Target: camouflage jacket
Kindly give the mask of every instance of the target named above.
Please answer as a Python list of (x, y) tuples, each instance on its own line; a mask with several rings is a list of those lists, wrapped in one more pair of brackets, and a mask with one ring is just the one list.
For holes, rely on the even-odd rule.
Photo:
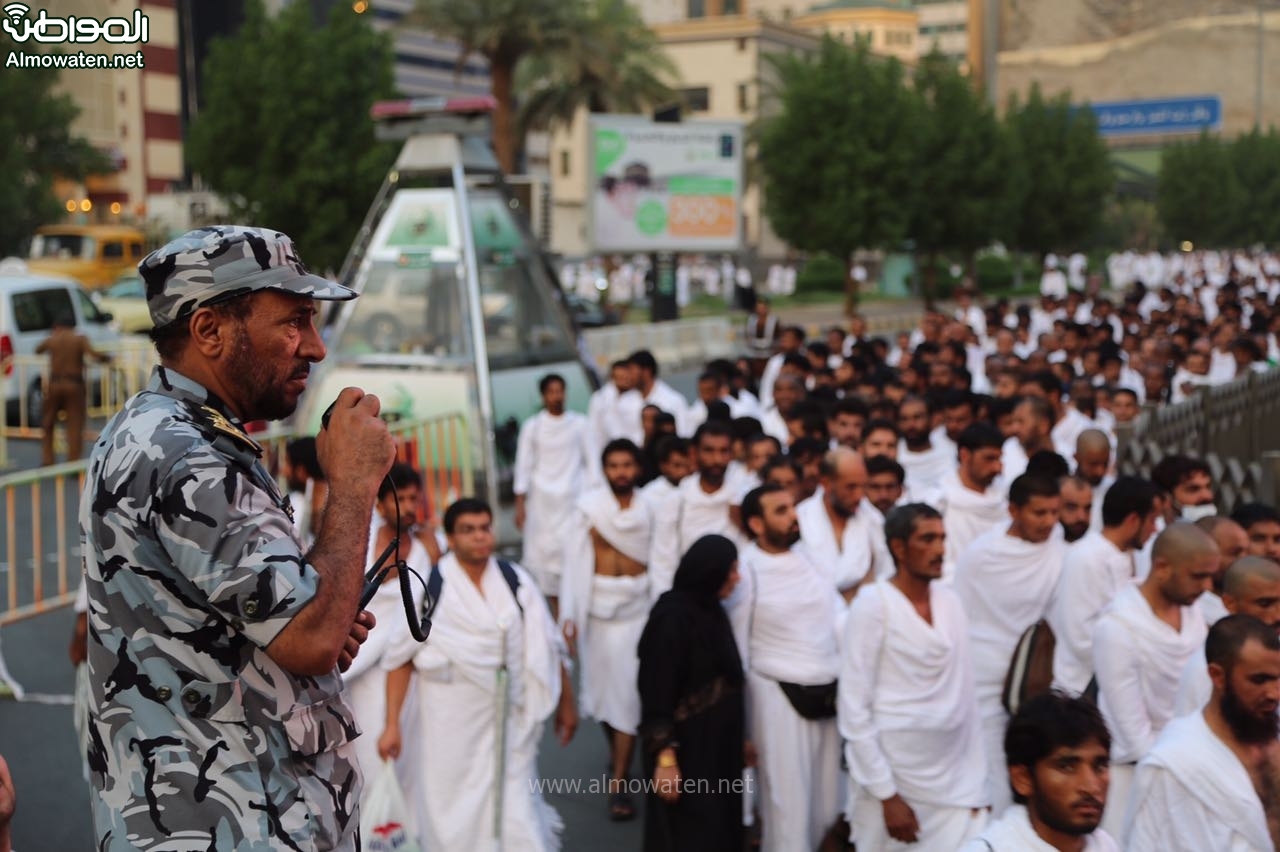
[(89, 657), (92, 697), (88, 753), (97, 849), (357, 850), (361, 777), (351, 740), (358, 734), (337, 670), (320, 677), (292, 676), (263, 650), (316, 593), (319, 575), (305, 560), (285, 502), (260, 461), (260, 450), (215, 397), (187, 378), (163, 367), (105, 428), (90, 457), (80, 519), (89, 604)]

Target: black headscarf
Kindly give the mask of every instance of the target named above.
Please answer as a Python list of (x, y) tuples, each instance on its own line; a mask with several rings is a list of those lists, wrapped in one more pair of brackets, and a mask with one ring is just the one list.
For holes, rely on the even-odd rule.
[(726, 536), (711, 534), (699, 538), (683, 556), (674, 577), (672, 590), (666, 594), (688, 598), (691, 603), (720, 606), (719, 594), (727, 579), (738, 555), (736, 546)]
[[(672, 589), (661, 596), (652, 609), (640, 645), (643, 669), (646, 663), (676, 667), (677, 694), (687, 694), (698, 690), (717, 678), (723, 678), (732, 685), (743, 682), (742, 664), (728, 617), (718, 596), (737, 560), (737, 547), (724, 536), (712, 534), (701, 537), (685, 553), (675, 574)], [(653, 657), (647, 661), (643, 659), (647, 653)]]

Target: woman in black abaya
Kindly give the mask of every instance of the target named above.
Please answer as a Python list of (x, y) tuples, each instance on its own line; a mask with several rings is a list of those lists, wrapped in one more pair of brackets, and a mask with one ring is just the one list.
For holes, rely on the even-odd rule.
[(671, 588), (653, 607), (639, 645), (639, 688), (642, 704), (641, 731), (645, 771), (655, 784), (647, 799), (644, 848), (648, 852), (685, 850), (741, 852), (743, 847), (742, 796), (745, 726), (742, 664), (722, 601), (731, 593), (738, 579), (736, 545), (721, 535), (701, 537), (682, 558)]

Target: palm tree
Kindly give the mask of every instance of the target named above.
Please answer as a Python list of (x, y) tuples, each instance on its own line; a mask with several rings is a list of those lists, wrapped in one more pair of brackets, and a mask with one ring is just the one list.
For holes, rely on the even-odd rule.
[(497, 103), (493, 119), (493, 144), (501, 169), (510, 174), (516, 170), (520, 139), (515, 124), (514, 79), (517, 65), (528, 55), (559, 49), (568, 45), (575, 23), (584, 17), (584, 0), (416, 0), (414, 9), (405, 19), (405, 24), (421, 27), (442, 37), (456, 40), (463, 48), (458, 60), (460, 66), (471, 54), (479, 54), (488, 61), (491, 79), (491, 92)]
[(677, 99), (680, 95), (669, 83), (678, 79), (678, 71), (636, 9), (625, 0), (590, 0), (585, 14), (574, 23), (568, 42), (556, 49), (529, 55), (519, 66), (515, 85), (521, 99), (517, 123), (521, 135), (533, 129), (548, 129), (569, 124), (582, 106), (592, 112), (638, 113)]

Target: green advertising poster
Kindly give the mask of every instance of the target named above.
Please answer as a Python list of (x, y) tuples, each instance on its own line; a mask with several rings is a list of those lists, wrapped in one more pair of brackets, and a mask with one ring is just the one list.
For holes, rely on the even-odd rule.
[(727, 122), (659, 123), (625, 116), (593, 116), (590, 135), (593, 185), (589, 189), (591, 242), (596, 251), (735, 251), (741, 248), (742, 124)]

